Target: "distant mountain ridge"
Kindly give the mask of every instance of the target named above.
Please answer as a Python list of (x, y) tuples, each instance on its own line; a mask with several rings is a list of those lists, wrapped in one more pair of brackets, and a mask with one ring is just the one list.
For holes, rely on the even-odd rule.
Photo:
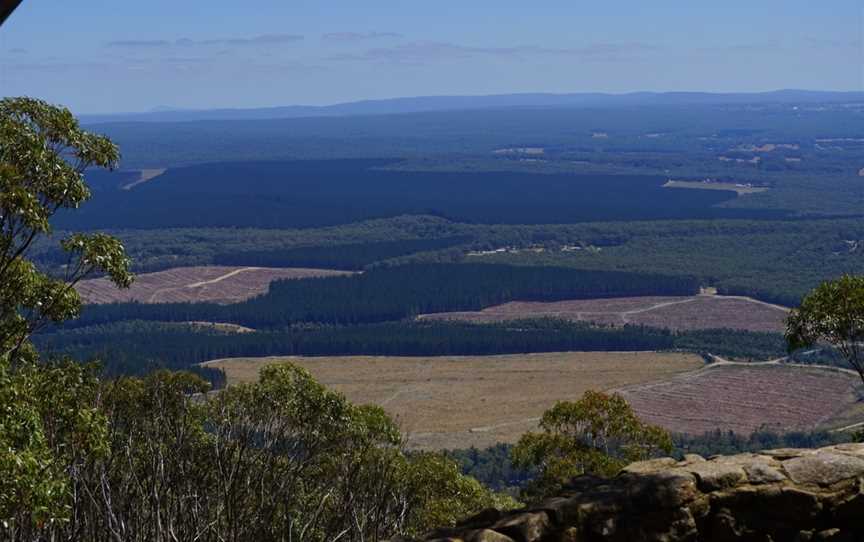
[(476, 96), (428, 96), (356, 101), (324, 106), (282, 106), (278, 107), (195, 110), (160, 108), (151, 112), (81, 115), (81, 121), (86, 124), (113, 122), (168, 122), (214, 120), (252, 120), (394, 114), (503, 108), (560, 107), (670, 106), (680, 105), (767, 104), (773, 103), (798, 104), (864, 102), (864, 92), (852, 91), (845, 92), (794, 90), (781, 90), (759, 93), (655, 92), (638, 92), (623, 94), (585, 93), (557, 94), (547, 93), (531, 93)]

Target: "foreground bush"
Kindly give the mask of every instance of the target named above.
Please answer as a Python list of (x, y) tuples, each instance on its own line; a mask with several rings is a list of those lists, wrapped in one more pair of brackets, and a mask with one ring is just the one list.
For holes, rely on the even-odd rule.
[(539, 431), (524, 434), (512, 451), (513, 462), (517, 467), (536, 470), (537, 476), (523, 488), (524, 496), (530, 500), (555, 493), (567, 482), (574, 477), (586, 474), (612, 477), (629, 463), (643, 460), (658, 454), (669, 454), (672, 450), (672, 438), (663, 428), (643, 423), (621, 395), (588, 391), (576, 402), (558, 402), (553, 408), (544, 412), (539, 424)]
[[(405, 454), (397, 426), (379, 407), (355, 406), (314, 381), (306, 371), (288, 364), (263, 369), (260, 382), (208, 395), (206, 382), (188, 373), (160, 372), (141, 379), (127, 378), (101, 383), (84, 368), (72, 365), (32, 367), (33, 381), (69, 385), (70, 393), (46, 395), (43, 423), (53, 431), (40, 437), (51, 443), (51, 466), (58, 471), (52, 479), (66, 479), (54, 488), (52, 508), (24, 495), (4, 495), (0, 536), (21, 540), (376, 540), (391, 536), (417, 534), (433, 526), (439, 526), (502, 501), (473, 479), (462, 475), (454, 462), (434, 453)], [(75, 432), (84, 419), (87, 432)]]

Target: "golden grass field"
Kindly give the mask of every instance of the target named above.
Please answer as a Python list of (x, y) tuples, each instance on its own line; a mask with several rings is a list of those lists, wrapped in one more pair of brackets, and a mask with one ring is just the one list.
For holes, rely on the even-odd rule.
[(673, 353), (655, 353), (567, 352), (555, 353), (459, 357), (381, 357), (359, 356), (309, 358), (299, 357), (237, 358), (211, 361), (206, 365), (225, 369), (230, 384), (255, 381), (261, 368), (268, 364), (290, 362), (306, 368), (323, 384), (342, 393), (354, 403), (381, 405), (398, 421), (412, 448), (439, 449), (489, 446), (499, 442), (515, 442), (523, 433), (536, 427), (539, 416), (558, 401), (579, 399), (586, 390), (606, 390), (666, 380), (678, 374), (701, 369), (703, 360), (696, 355)]

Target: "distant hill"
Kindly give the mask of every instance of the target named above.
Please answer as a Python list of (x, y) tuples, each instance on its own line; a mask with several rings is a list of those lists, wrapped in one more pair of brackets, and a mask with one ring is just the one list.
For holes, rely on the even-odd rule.
[(864, 92), (841, 92), (790, 90), (780, 90), (765, 93), (641, 92), (621, 94), (585, 93), (563, 94), (535, 93), (477, 96), (430, 96), (358, 101), (324, 106), (292, 106), (240, 109), (189, 110), (161, 108), (149, 112), (96, 115), (81, 115), (81, 121), (86, 124), (138, 121), (143, 122), (167, 122), (213, 120), (250, 120), (390, 114), (500, 108), (596, 107), (672, 105), (773, 104), (800, 104), (854, 102), (864, 102)]

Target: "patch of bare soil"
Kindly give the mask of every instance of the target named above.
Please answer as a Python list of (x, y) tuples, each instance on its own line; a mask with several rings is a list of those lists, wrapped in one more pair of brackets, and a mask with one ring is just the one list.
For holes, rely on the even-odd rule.
[(138, 178), (134, 181), (123, 186), (123, 190), (130, 190), (141, 184), (149, 181), (165, 173), (166, 168), (154, 168), (152, 169), (142, 169)]
[(296, 279), (350, 274), (349, 272), (321, 269), (203, 266), (176, 268), (159, 272), (139, 274), (130, 289), (119, 290), (106, 278), (92, 279), (80, 282), (76, 288), (85, 303), (96, 304), (137, 301), (143, 303), (208, 302), (227, 304), (239, 302), (266, 293), (272, 281), (283, 279)]
[(767, 191), (767, 187), (754, 186), (748, 183), (732, 183), (714, 182), (669, 180), (662, 186), (665, 188), (675, 188), (694, 189), (711, 190), (732, 191), (736, 192), (739, 196), (748, 194), (759, 193)]
[(860, 383), (856, 376), (845, 372), (822, 368), (781, 365), (720, 364), (698, 371), (676, 376), (664, 382), (624, 388), (621, 392), (642, 419), (675, 432), (698, 434), (717, 429), (745, 434), (761, 429), (782, 431), (814, 429), (823, 426), (855, 405), (857, 401), (856, 388)]
[(460, 320), (481, 323), (533, 318), (550, 317), (608, 325), (642, 325), (679, 330), (691, 330), (725, 328), (755, 331), (780, 332), (784, 330), (788, 309), (744, 297), (711, 295), (680, 297), (638, 297), (548, 302), (512, 302), (478, 311), (441, 313), (421, 315), (421, 319)]

